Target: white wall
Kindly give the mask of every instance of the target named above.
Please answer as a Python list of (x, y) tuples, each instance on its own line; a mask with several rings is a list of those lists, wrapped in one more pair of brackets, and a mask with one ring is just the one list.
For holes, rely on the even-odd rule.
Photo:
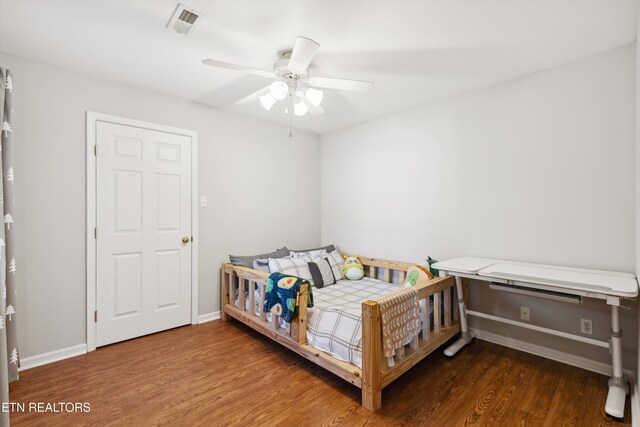
[[(415, 262), (429, 255), (439, 259), (469, 255), (634, 272), (635, 268), (634, 111), (634, 47), (630, 45), (500, 84), (431, 103), (321, 137), (321, 198), (322, 243), (337, 242), (350, 253)], [(517, 318), (519, 304), (531, 307), (532, 323), (547, 325), (560, 313), (560, 328), (577, 333), (581, 311), (594, 319), (595, 337), (606, 339), (608, 332), (608, 312), (605, 306), (590, 304), (582, 308), (521, 297), (505, 296), (477, 287), (471, 290), (473, 304), (482, 304), (482, 308)], [(474, 321), (473, 326), (606, 362), (609, 352), (492, 323)], [(626, 332), (625, 359), (628, 365), (635, 365), (635, 312), (623, 310), (623, 328)]]
[[(441, 258), (467, 254), (630, 271), (635, 269), (634, 192), (634, 51), (629, 46), (491, 87), (425, 105), (321, 137), (301, 132), (290, 142), (285, 127), (0, 53), (0, 63), (14, 71), (15, 133), (21, 145), (17, 152), (17, 218), (24, 218), (17, 250), (22, 263), (18, 277), (20, 314), (19, 333), (23, 358), (85, 342), (85, 110), (90, 110), (197, 130), (200, 134), (200, 193), (209, 197), (209, 208), (200, 210), (200, 315), (219, 310), (218, 267), (229, 252), (263, 252), (280, 245), (303, 246), (336, 242), (347, 252), (415, 262), (429, 254)], [(532, 308), (533, 322), (543, 324), (559, 311), (566, 313), (567, 331), (576, 332), (575, 308), (523, 300)], [(269, 210), (269, 185), (283, 186), (305, 209)], [(607, 361), (607, 353), (529, 334), (526, 339)], [(509, 315), (514, 302), (480, 290), (475, 299)], [(606, 336), (606, 308), (587, 306), (595, 321), (596, 337)], [(483, 328), (522, 339), (521, 331), (482, 324)], [(635, 313), (623, 311), (623, 329), (635, 330)], [(635, 358), (635, 342), (625, 341), (625, 362)], [(316, 196), (321, 182), (321, 200)]]
[[(13, 70), (15, 122), (13, 126), (18, 144), (16, 155), (16, 216), (23, 225), (16, 223), (19, 233), (16, 256), (20, 261), (18, 276), (19, 339), (22, 358), (85, 343), (85, 204), (85, 111), (90, 110), (199, 131), (199, 186), (201, 195), (209, 196), (209, 208), (200, 209), (199, 314), (205, 314), (219, 310), (219, 267), (229, 253), (257, 253), (274, 250), (278, 246), (304, 247), (319, 244), (319, 136), (298, 131), (294, 140), (288, 139), (288, 129), (282, 126), (148, 91), (142, 90), (8, 55), (2, 54), (0, 64)], [(296, 200), (296, 206), (286, 210), (273, 205), (272, 192), (286, 195), (286, 200)]]

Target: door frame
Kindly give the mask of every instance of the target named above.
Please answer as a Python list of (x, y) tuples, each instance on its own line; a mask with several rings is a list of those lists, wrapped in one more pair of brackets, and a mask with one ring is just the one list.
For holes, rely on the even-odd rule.
[(86, 111), (86, 274), (86, 317), (87, 351), (94, 351), (96, 347), (96, 332), (97, 324), (93, 317), (97, 306), (97, 240), (95, 236), (95, 229), (97, 225), (97, 158), (95, 149), (97, 136), (97, 122), (104, 122), (187, 136), (191, 138), (191, 227), (192, 231), (191, 292), (191, 324), (198, 323), (198, 186), (198, 135), (197, 131), (173, 127), (90, 111)]

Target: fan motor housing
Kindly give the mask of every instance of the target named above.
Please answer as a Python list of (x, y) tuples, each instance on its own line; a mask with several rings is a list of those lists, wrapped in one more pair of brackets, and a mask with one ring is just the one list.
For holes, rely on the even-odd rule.
[(292, 50), (285, 50), (278, 53), (281, 59), (275, 62), (273, 68), (274, 74), (284, 80), (306, 80), (308, 74), (308, 70), (303, 74), (294, 74), (288, 69), (288, 65)]

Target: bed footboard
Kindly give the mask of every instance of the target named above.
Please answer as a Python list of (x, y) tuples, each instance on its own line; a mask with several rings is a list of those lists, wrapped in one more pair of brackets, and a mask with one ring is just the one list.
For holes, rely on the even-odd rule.
[(228, 317), (232, 317), (243, 322), (264, 333), (268, 332), (300, 344), (306, 343), (306, 328), (308, 293), (307, 285), (302, 285), (297, 299), (298, 315), (286, 328), (281, 327), (280, 316), (263, 312), (267, 280), (270, 274), (255, 270), (225, 263), (221, 270), (221, 318), (228, 321)]
[[(421, 312), (421, 330), (409, 344), (396, 349), (393, 366), (389, 366), (388, 360), (384, 355), (382, 340), (382, 330), (380, 306), (376, 301), (365, 301), (362, 305), (362, 345), (363, 349), (362, 368), (362, 406), (374, 412), (382, 405), (382, 389), (392, 382), (455, 335), (460, 331), (455, 282), (452, 277), (434, 279), (425, 284), (414, 287), (418, 292), (418, 298), (423, 308)], [(369, 267), (369, 277), (376, 277), (381, 269), (384, 276), (390, 283), (395, 277), (401, 283), (410, 264), (360, 258), (363, 264)], [(432, 306), (432, 315), (428, 312)]]

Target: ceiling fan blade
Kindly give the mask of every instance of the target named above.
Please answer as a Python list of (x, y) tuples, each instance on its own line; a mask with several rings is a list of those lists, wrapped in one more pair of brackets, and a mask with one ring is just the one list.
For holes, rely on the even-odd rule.
[(309, 84), (316, 87), (352, 91), (367, 91), (375, 88), (375, 83), (370, 81), (364, 81), (344, 79), (321, 77), (310, 77), (308, 81)]
[(313, 116), (319, 116), (325, 114), (325, 110), (320, 105), (316, 106), (315, 106), (309, 102), (304, 101), (309, 110), (309, 113)]
[(302, 37), (297, 37), (288, 65), (289, 71), (296, 74), (304, 74), (318, 50), (320, 46), (318, 43), (308, 38)]
[(246, 105), (254, 102), (261, 96), (269, 92), (270, 90), (270, 86), (267, 86), (235, 102), (236, 105)]
[(233, 70), (240, 71), (244, 71), (256, 75), (263, 77), (267, 77), (272, 78), (276, 77), (274, 73), (266, 71), (239, 65), (224, 62), (211, 59), (206, 59), (201, 62), (206, 65), (211, 66)]

